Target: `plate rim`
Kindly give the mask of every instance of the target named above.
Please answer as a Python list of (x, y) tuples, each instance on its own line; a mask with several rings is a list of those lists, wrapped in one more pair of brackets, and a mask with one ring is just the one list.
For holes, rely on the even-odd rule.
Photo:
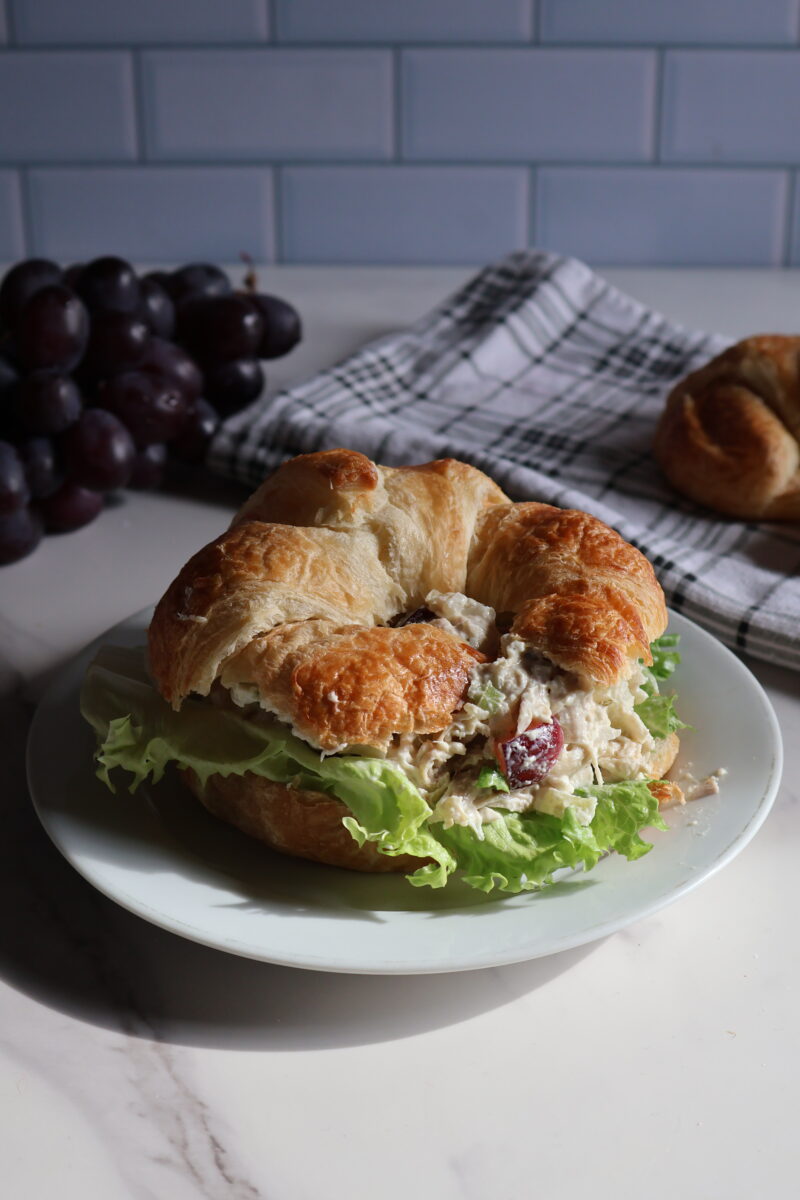
[(602, 939), (656, 913), (704, 883), (744, 850), (765, 822), (779, 790), (783, 771), (783, 744), (780, 726), (773, 706), (763, 686), (741, 659), (707, 630), (679, 612), (669, 609), (669, 620), (689, 626), (693, 634), (727, 658), (729, 664), (758, 696), (772, 736), (770, 769), (758, 802), (745, 824), (713, 862), (631, 911), (549, 939), (543, 948), (518, 946), (503, 953), (486, 952), (439, 964), (390, 961), (369, 964), (344, 961), (299, 951), (295, 954), (258, 949), (248, 942), (229, 937), (223, 942), (146, 903), (123, 888), (110, 888), (88, 869), (71, 846), (65, 845), (46, 805), (37, 794), (35, 757), (40, 729), (62, 690), (77, 692), (68, 686), (71, 677), (103, 644), (124, 629), (140, 624), (143, 633), (154, 609), (148, 606), (112, 625), (64, 663), (38, 703), (27, 738), (26, 771), (31, 801), (40, 823), (60, 854), (99, 893), (149, 924), (203, 946), (272, 965), (343, 974), (408, 975), (442, 974), (512, 965), (567, 951)]

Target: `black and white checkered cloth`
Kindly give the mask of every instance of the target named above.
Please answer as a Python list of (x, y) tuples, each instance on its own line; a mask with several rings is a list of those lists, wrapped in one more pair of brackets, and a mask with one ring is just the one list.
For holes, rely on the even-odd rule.
[(671, 606), (705, 627), (734, 649), (800, 669), (800, 530), (797, 526), (721, 520), (677, 496), (663, 480), (650, 452), (654, 429), (670, 385), (725, 347), (725, 338), (684, 330), (615, 289), (580, 262), (537, 252), (520, 252), (488, 267), (410, 329), (382, 338), (300, 386), (262, 399), (224, 423), (211, 448), (210, 466), (253, 486), (287, 456), (337, 446), (355, 448), (381, 463), (398, 465), (450, 456), (469, 461), (491, 475), (510, 495), (589, 511), (617, 529), (652, 560)]

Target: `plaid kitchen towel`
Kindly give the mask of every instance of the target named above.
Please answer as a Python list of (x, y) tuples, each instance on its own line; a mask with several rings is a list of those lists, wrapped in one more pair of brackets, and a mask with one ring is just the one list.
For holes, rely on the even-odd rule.
[(286, 456), (337, 446), (354, 448), (385, 464), (413, 463), (449, 456), (469, 461), (492, 476), (512, 497), (587, 510), (614, 527), (652, 560), (671, 606), (710, 630), (734, 649), (787, 666), (800, 667), (800, 530), (797, 526), (722, 520), (677, 496), (663, 480), (651, 454), (653, 432), (667, 392), (678, 379), (723, 349), (726, 338), (683, 329), (610, 286), (581, 262), (538, 252), (519, 252), (487, 268), (411, 328), (383, 338), (299, 386), (259, 401), (224, 423), (211, 447), (210, 464), (216, 470), (254, 486)]

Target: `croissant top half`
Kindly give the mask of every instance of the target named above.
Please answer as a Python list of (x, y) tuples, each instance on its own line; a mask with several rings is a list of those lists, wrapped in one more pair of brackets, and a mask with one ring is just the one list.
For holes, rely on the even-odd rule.
[(300, 456), (281, 465), (244, 504), (229, 529), (190, 558), (159, 603), (149, 630), (150, 664), (159, 691), (177, 709), (189, 693), (208, 694), (215, 680), (261, 683), (266, 691), (278, 686), (290, 720), (322, 748), (349, 741), (377, 742), (388, 732), (431, 732), (445, 727), (465, 696), (477, 652), (444, 630), (423, 624), (387, 628), (391, 617), (422, 605), (429, 591), (461, 592), (505, 614), (511, 630), (559, 666), (604, 684), (626, 677), (639, 657), (650, 662), (649, 643), (663, 632), (667, 619), (663, 594), (649, 561), (612, 529), (588, 514), (532, 502), (513, 504), (485, 473), (452, 458), (412, 467), (380, 467), (356, 451), (339, 449)]

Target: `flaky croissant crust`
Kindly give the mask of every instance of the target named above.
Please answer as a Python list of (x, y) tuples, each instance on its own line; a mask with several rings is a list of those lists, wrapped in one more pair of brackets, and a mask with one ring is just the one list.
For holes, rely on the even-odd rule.
[(605, 685), (626, 677), (639, 657), (650, 662), (649, 644), (666, 628), (665, 599), (649, 562), (617, 533), (588, 514), (532, 502), (513, 504), (481, 470), (451, 459), (410, 467), (380, 467), (356, 451), (339, 449), (300, 456), (282, 465), (247, 501), (228, 530), (192, 557), (158, 604), (148, 633), (151, 669), (161, 694), (177, 709), (188, 693), (208, 694), (215, 680), (278, 687), (284, 709), (275, 708), (313, 743), (324, 748), (355, 740), (380, 746), (392, 732), (428, 733), (443, 729), (464, 701), (476, 652), (445, 631), (422, 624), (387, 629), (390, 617), (421, 605), (429, 591), (460, 592), (494, 608), (520, 637), (561, 667)]
[(800, 520), (800, 336), (760, 335), (742, 340), (681, 381), (670, 393), (656, 432), (654, 453), (668, 480), (680, 493), (725, 515), (748, 520)]

